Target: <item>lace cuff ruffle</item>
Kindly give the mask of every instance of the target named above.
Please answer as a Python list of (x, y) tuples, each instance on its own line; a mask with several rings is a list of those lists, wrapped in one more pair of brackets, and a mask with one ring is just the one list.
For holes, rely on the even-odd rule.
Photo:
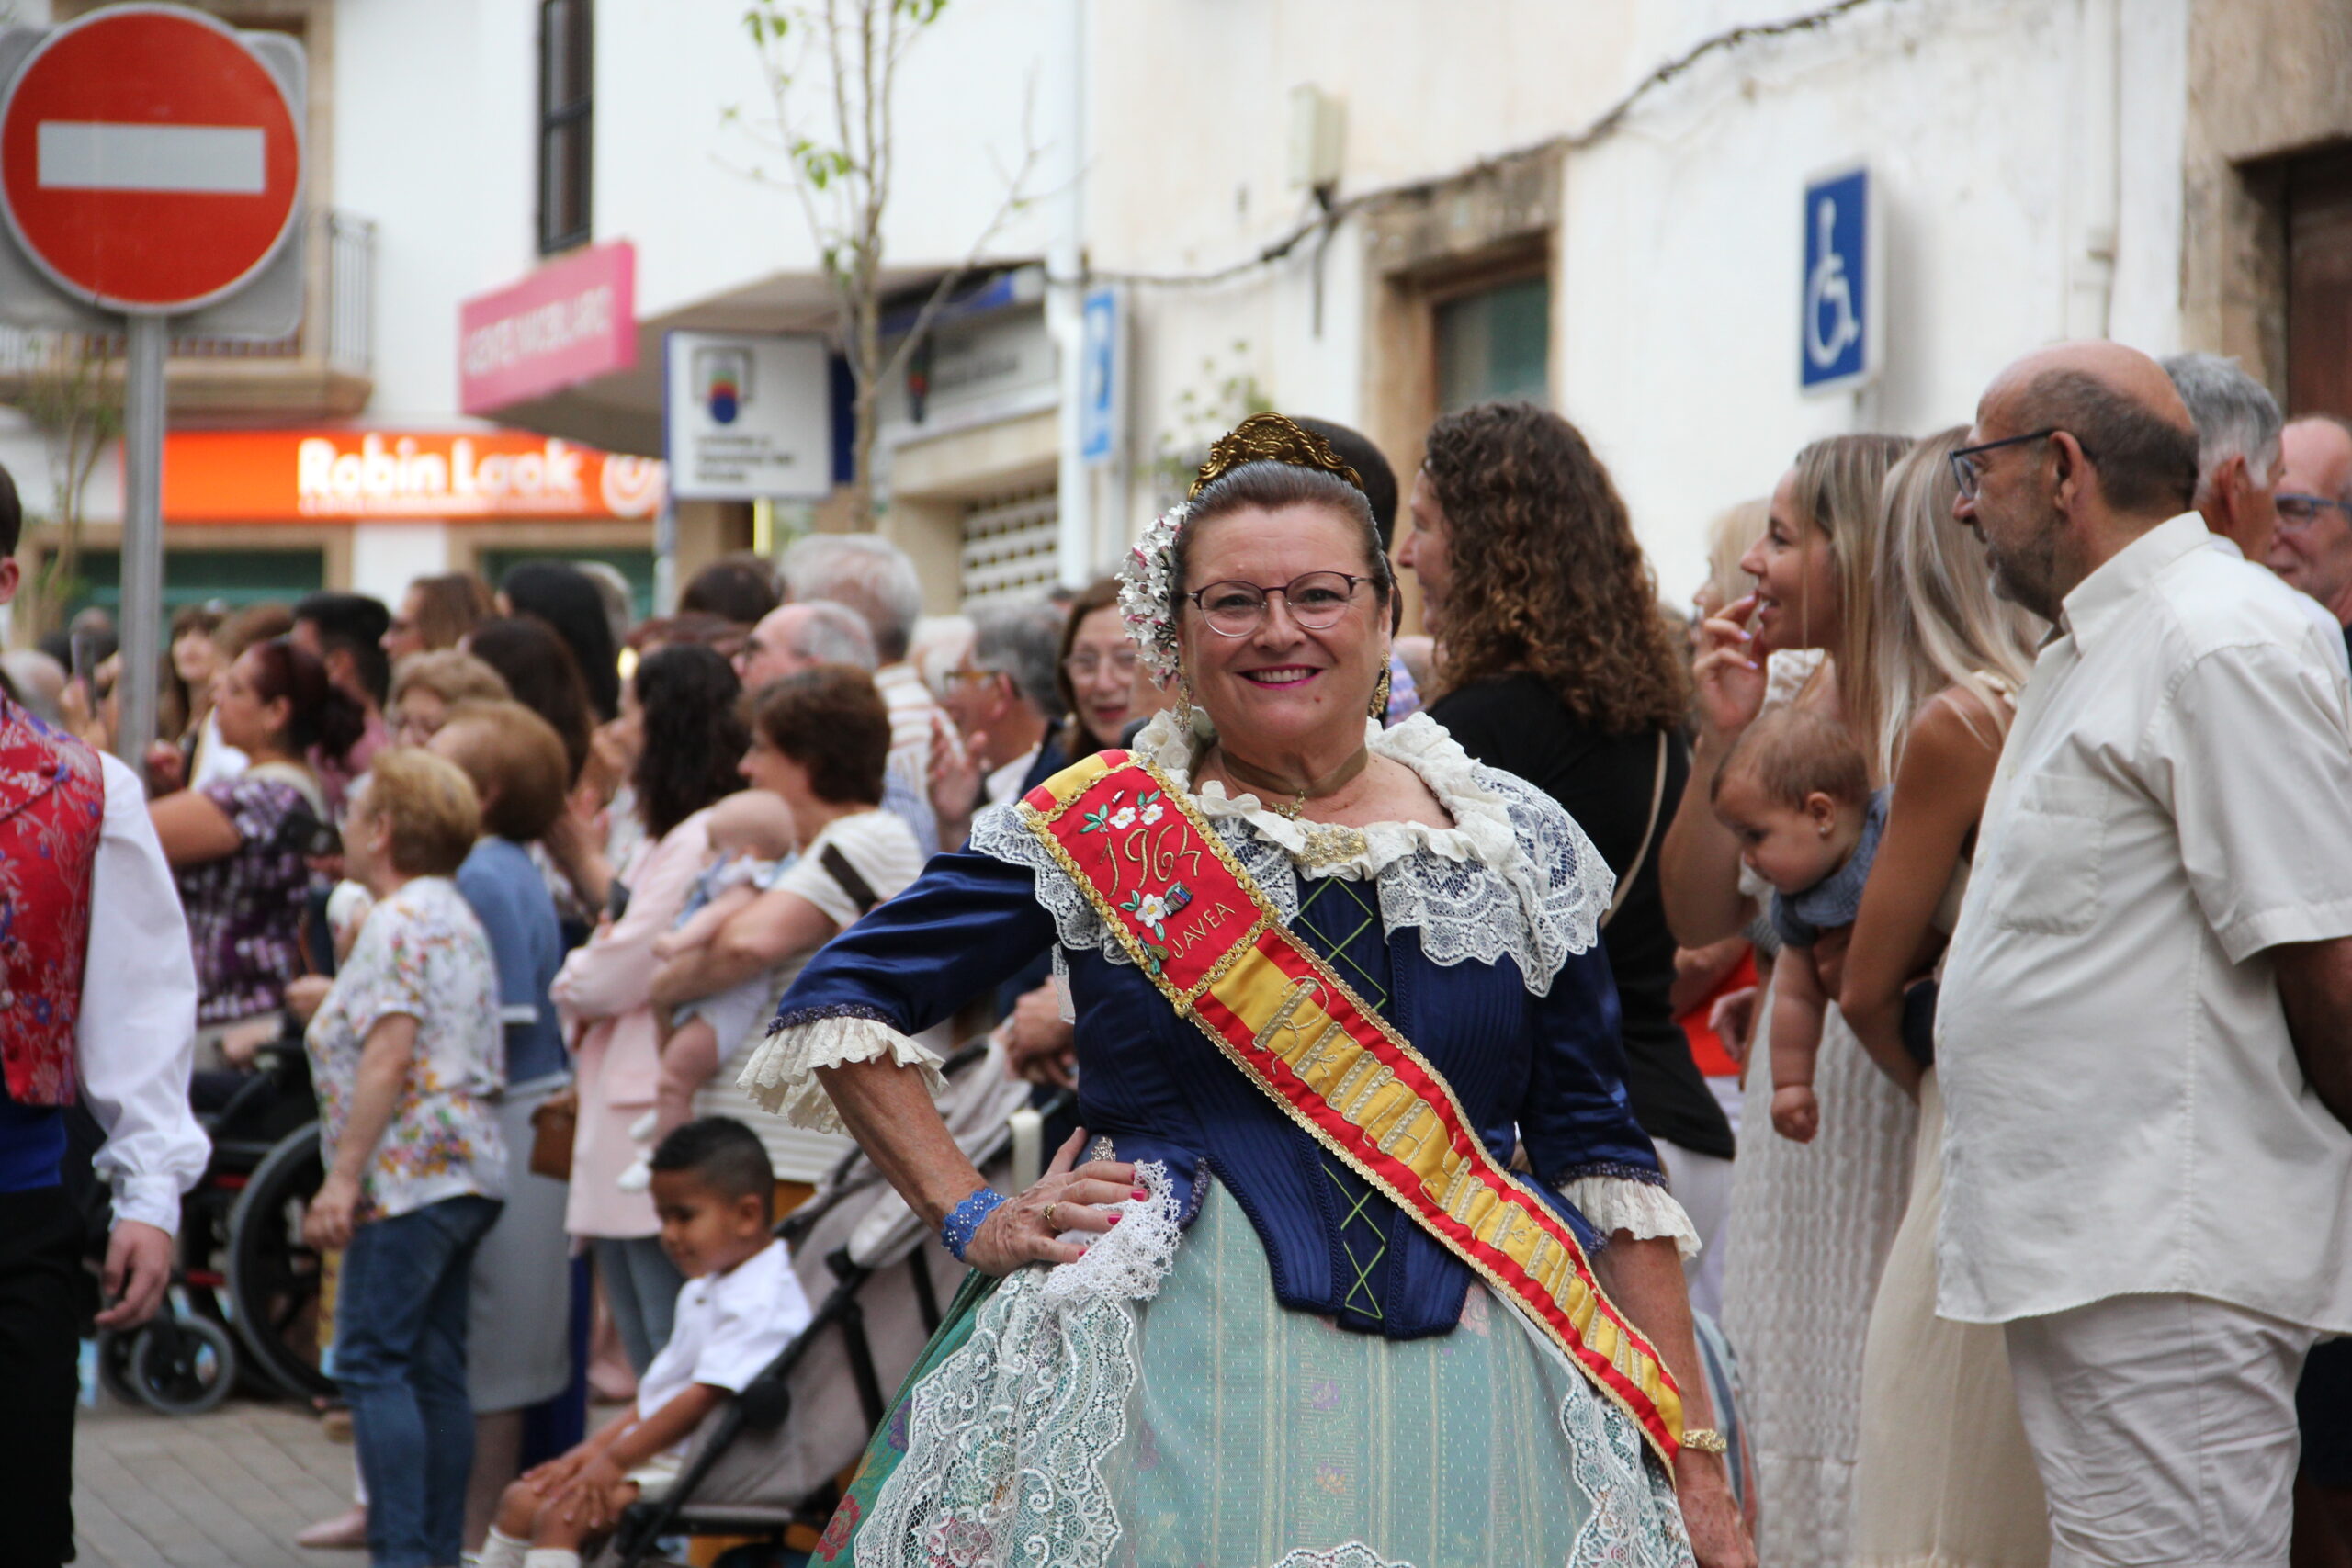
[(782, 1016), (739, 1075), (739, 1086), (768, 1111), (779, 1114), (794, 1125), (812, 1132), (843, 1134), (848, 1131), (816, 1075), (817, 1070), (883, 1059), (919, 1068), (934, 1100), (947, 1089), (938, 1055), (881, 1020), (832, 1010), (811, 1010)]
[(1566, 1181), (1557, 1190), (1606, 1236), (1623, 1232), (1637, 1240), (1669, 1237), (1675, 1240), (1679, 1257), (1688, 1259), (1698, 1257), (1702, 1244), (1686, 1212), (1663, 1186), (1619, 1176), (1589, 1175)]

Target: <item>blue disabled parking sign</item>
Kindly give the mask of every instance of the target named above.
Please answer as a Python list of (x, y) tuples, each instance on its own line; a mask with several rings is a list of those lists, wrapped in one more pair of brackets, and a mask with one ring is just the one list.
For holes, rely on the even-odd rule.
[(1840, 390), (1865, 382), (1876, 370), (1876, 248), (1869, 169), (1851, 167), (1808, 181), (1804, 188), (1800, 346), (1800, 388), (1810, 394)]

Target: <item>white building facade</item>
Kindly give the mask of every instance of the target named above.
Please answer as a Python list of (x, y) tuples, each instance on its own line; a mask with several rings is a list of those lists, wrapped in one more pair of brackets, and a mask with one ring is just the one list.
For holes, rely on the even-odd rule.
[[(1433, 417), (1487, 396), (1535, 396), (1577, 422), (1611, 468), (1672, 601), (1702, 577), (1706, 524), (1727, 504), (1766, 493), (1804, 441), (1846, 430), (1927, 432), (1970, 421), (1978, 392), (2006, 360), (2049, 340), (2107, 335), (2158, 354), (2196, 347), (2236, 355), (2293, 409), (2346, 407), (2351, 351), (2328, 279), (2352, 264), (2334, 219), (2339, 154), (2310, 152), (2352, 134), (2343, 9), (2298, 0), (1883, 0), (1803, 14), (1772, 0), (1557, 6), (1512, 0), (1285, 0), (1206, 16), (1189, 0), (1136, 0), (1093, 10), (1088, 258), (1101, 275), (1128, 275), (1133, 303), (1130, 525), (1159, 501), (1213, 426), (1258, 402), (1357, 423), (1408, 474)], [(1809, 396), (1798, 384), (1811, 177), (1866, 164), (1881, 257), (1877, 374), (1861, 389)], [(1337, 155), (1316, 168), (1306, 98), (1340, 121)]]
[[(1786, 0), (956, 0), (908, 52), (897, 84), (897, 179), (883, 228), (894, 331), (942, 277), (956, 275), (959, 303), (880, 390), (879, 525), (916, 555), (932, 609), (1085, 578), (1114, 561), (1218, 430), (1261, 405), (1356, 423), (1409, 476), (1432, 418), (1487, 396), (1533, 396), (1576, 421), (1611, 467), (1672, 601), (1698, 581), (1708, 520), (1770, 485), (1804, 441), (1838, 431), (1962, 424), (1994, 370), (2033, 344), (2078, 334), (2236, 354), (2295, 411), (2352, 412), (2352, 14), (2333, 0), (1862, 0), (1792, 17)], [(663, 455), (665, 333), (831, 333), (838, 316), (775, 137), (773, 85), (733, 0), (202, 0), (223, 19), (299, 34), (311, 52), (308, 300), (298, 332), (277, 344), (180, 344), (172, 363), (172, 418), (194, 473), (227, 476), (167, 523), (172, 601), (346, 586), (392, 598), (412, 576), (562, 551), (614, 560), (652, 603), (659, 546), (678, 579), (716, 554), (851, 521), (842, 504), (694, 499), (665, 508), (641, 461)], [(1826, 396), (1799, 387), (1811, 178), (1857, 164), (1871, 171), (1872, 376)], [(582, 494), (464, 506), (413, 494), (388, 512), (306, 511), (297, 482), (301, 437), (362, 465), (368, 440), (454, 468), (459, 436), (521, 473), (602, 473)], [(461, 323), (575, 269), (620, 263), (605, 355), (492, 397), (471, 380)], [(119, 503), (111, 459), (86, 488), (93, 585), (103, 598)], [(18, 417), (0, 443), (33, 508), (49, 509), (46, 444)], [(820, 390), (836, 425), (827, 479), (842, 475), (846, 390), (838, 363)], [(22, 401), (28, 378), (0, 354), (0, 401)], [(810, 66), (794, 90), (822, 109), (823, 71)]]
[[(774, 85), (733, 0), (193, 0), (223, 22), (299, 37), (310, 58), (304, 197), (309, 275), (301, 321), (284, 340), (227, 343), (175, 337), (170, 359), (165, 495), (167, 606), (206, 598), (288, 600), (312, 587), (351, 588), (394, 601), (412, 578), (553, 553), (613, 561), (652, 608), (658, 545), (685, 569), (755, 539), (750, 502), (662, 503), (662, 356), (666, 332), (829, 333), (835, 311), (776, 140)], [(898, 80), (897, 182), (884, 232), (888, 282), (910, 299), (951, 272), (972, 299), (943, 318), (929, 364), (937, 389), (928, 400), (890, 394), (891, 461), (916, 487), (899, 513), (952, 605), (967, 518), (1043, 513), (1045, 564), (997, 574), (1034, 585), (1053, 576), (1059, 360), (1048, 341), (1040, 258), (1069, 223), (1071, 176), (1077, 11), (1074, 0), (982, 0), (949, 9), (909, 53)], [(460, 310), (582, 254), (627, 257), (633, 277), (611, 300), (615, 353), (566, 381), (503, 404), (484, 404), (469, 388)], [(34, 513), (33, 554), (52, 541), (52, 451), (24, 411), (38, 400), (45, 341), (6, 334), (0, 357), (0, 451)], [(120, 516), (119, 455), (108, 451), (83, 488), (85, 602), (113, 603)], [(571, 490), (458, 492), (454, 478), (488, 456), (500, 472), (587, 478)], [(358, 476), (402, 458), (449, 483), (386, 499)], [(101, 6), (80, 0), (35, 1), (11, 18), (28, 27), (65, 23)], [(352, 482), (335, 496), (301, 482), (323, 448)], [(821, 111), (823, 71), (811, 69), (798, 93)]]

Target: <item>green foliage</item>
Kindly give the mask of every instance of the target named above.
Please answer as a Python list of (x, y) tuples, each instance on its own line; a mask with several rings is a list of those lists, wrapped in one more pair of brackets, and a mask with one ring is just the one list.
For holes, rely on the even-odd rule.
[(785, 169), (774, 182), (799, 202), (815, 253), (837, 305), (835, 341), (856, 389), (852, 401), (853, 511), (864, 521), (875, 515), (873, 454), (878, 432), (880, 389), (901, 371), (957, 282), (981, 259), (1004, 220), (1026, 209), (1025, 184), (1040, 157), (1032, 142), (998, 212), (983, 229), (962, 265), (944, 273), (920, 309), (910, 330), (886, 344), (881, 333), (886, 209), (890, 205), (897, 152), (894, 103), (898, 70), (910, 49), (945, 11), (949, 0), (749, 0), (741, 21), (759, 58), (774, 101), (774, 119), (753, 127), (737, 107), (722, 110), (721, 123), (736, 126), (785, 158)]
[(20, 391), (13, 405), (42, 434), (53, 484), (51, 504), (45, 511), (28, 510), (28, 522), (41, 525), (49, 542), (17, 601), (21, 617), (35, 637), (50, 628), (85, 587), (81, 570), (84, 492), (95, 468), (123, 430), (122, 385), (114, 371), (119, 344), (103, 336), (68, 333), (29, 334)]

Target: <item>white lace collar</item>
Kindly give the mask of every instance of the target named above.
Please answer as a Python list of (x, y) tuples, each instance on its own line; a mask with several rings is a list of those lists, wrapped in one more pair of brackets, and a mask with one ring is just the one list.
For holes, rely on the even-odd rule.
[[(1193, 791), (1191, 774), (1194, 743), (1164, 714), (1141, 731), (1132, 750), (1155, 763), (1193, 800), (1287, 921), (1297, 917), (1301, 879), (1340, 877), (1371, 884), (1386, 928), (1418, 928), (1424, 957), (1442, 966), (1511, 958), (1530, 992), (1543, 997), (1568, 956), (1591, 948), (1614, 883), (1605, 861), (1557, 803), (1521, 779), (1477, 764), (1436, 722), (1419, 715), (1387, 731), (1368, 727), (1367, 743), (1376, 753), (1412, 768), (1455, 818), (1452, 827), (1392, 822), (1348, 831), (1345, 854), (1330, 852), (1340, 834), (1300, 824), (1275, 815), (1252, 795), (1228, 795), (1216, 782)], [(1088, 899), (1009, 802), (982, 809), (973, 820), (971, 849), (1034, 873), (1036, 901), (1056, 918), (1057, 971), (1063, 949), (1099, 952), (1114, 965), (1132, 962)]]
[[(1451, 828), (1415, 822), (1379, 823), (1359, 829), (1363, 846), (1358, 852), (1335, 861), (1317, 854), (1309, 874), (1373, 879), (1396, 862), (1423, 849), (1454, 862), (1475, 862), (1515, 879), (1525, 870), (1526, 855), (1503, 795), (1449, 733), (1425, 714), (1416, 714), (1395, 728), (1385, 729), (1366, 719), (1366, 744), (1374, 755), (1398, 761), (1419, 775), (1455, 820)], [(1204, 736), (1181, 730), (1171, 711), (1162, 711), (1136, 737), (1132, 752), (1151, 761), (1191, 795), (1204, 818), (1243, 821), (1304, 864), (1307, 860), (1308, 826), (1270, 810), (1254, 794), (1228, 795), (1221, 781), (1211, 780), (1195, 790), (1190, 778), (1194, 753)]]

